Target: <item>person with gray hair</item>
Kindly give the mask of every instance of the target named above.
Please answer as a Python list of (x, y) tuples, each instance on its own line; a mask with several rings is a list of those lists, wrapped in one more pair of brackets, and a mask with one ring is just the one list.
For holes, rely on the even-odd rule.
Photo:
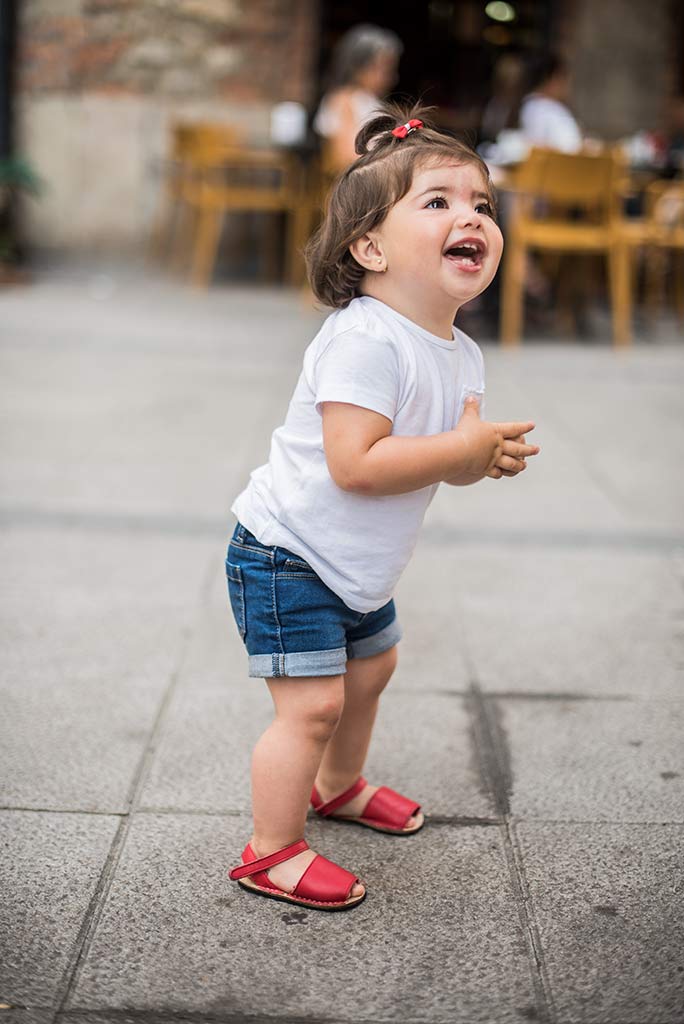
[(396, 82), (398, 62), (404, 46), (395, 32), (370, 24), (361, 24), (352, 28), (339, 40), (334, 49), (327, 78), (326, 91), (313, 122), (314, 131), (324, 140), (324, 168), (331, 173), (336, 173), (350, 165), (355, 158), (354, 140), (359, 130), (377, 111), (379, 103)]

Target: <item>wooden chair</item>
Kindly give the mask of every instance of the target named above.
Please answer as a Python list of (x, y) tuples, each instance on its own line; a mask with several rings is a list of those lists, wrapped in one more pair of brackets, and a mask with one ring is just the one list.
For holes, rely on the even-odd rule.
[[(286, 214), (285, 277), (292, 284), (298, 284), (303, 276), (302, 249), (307, 239), (315, 208), (315, 197), (309, 188), (305, 169), (298, 157), (291, 153), (269, 149), (251, 149), (205, 138), (197, 141), (188, 157), (191, 170), (184, 183), (182, 191), (184, 201), (193, 214), (194, 228), (189, 250), (191, 255), (191, 281), (199, 287), (207, 287), (212, 277), (224, 216), (231, 212), (265, 212)], [(270, 241), (268, 249), (276, 248)]]
[(518, 170), (513, 190), (514, 198), (504, 257), (500, 334), (503, 345), (519, 344), (523, 323), (524, 283), (527, 256), (530, 250), (555, 253), (603, 254), (608, 262), (614, 341), (618, 345), (630, 341), (630, 301), (629, 248), (621, 239), (621, 219), (619, 199), (623, 170), (619, 157), (613, 151), (596, 155), (564, 154), (556, 151), (534, 148)]
[(645, 281), (646, 289), (646, 305), (653, 319), (665, 298), (665, 282), (668, 258), (671, 257), (673, 272), (673, 286), (675, 305), (680, 319), (684, 322), (684, 180), (657, 181), (648, 186), (645, 192), (645, 211), (647, 227), (648, 248), (646, 254)]
[(168, 156), (162, 165), (163, 181), (159, 212), (149, 240), (148, 255), (151, 259), (168, 259), (173, 263), (179, 263), (190, 228), (189, 221), (189, 212), (185, 205), (184, 191), (192, 175), (192, 155), (199, 145), (239, 146), (240, 136), (236, 129), (229, 125), (211, 122), (174, 122), (170, 128)]

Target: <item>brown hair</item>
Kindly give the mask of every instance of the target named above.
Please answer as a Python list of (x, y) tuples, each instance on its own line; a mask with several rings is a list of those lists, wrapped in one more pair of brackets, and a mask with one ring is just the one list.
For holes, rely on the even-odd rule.
[[(424, 116), (433, 108), (385, 103), (379, 106), (381, 113), (366, 123), (356, 137), (355, 148), (358, 158), (336, 181), (329, 194), (323, 221), (306, 246), (304, 253), (311, 287), (316, 298), (326, 306), (343, 309), (359, 293), (359, 285), (366, 271), (349, 252), (350, 244), (381, 224), (391, 208), (409, 191), (417, 167), (435, 157), (475, 164), (481, 171), (494, 210), (494, 197), (487, 166), (477, 153), (465, 143), (436, 129)], [(392, 135), (393, 128), (414, 118), (422, 119), (423, 127), (410, 132), (404, 139)]]

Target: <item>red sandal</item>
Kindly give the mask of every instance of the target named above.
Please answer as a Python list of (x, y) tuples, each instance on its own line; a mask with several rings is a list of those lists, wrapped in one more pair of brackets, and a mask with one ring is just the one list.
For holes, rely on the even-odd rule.
[(242, 864), (230, 870), (229, 879), (238, 881), (240, 886), (248, 891), (260, 894), (270, 898), (319, 910), (330, 911), (345, 910), (357, 906), (366, 897), (366, 891), (360, 896), (350, 896), (353, 885), (360, 881), (357, 877), (321, 855), (317, 855), (301, 876), (292, 893), (281, 890), (271, 882), (267, 874), (268, 868), (284, 862), (309, 848), (307, 841), (302, 839), (262, 858), (256, 858), (249, 842), (242, 853)]
[(317, 814), (323, 817), (329, 817), (342, 822), (358, 824), (382, 832), (395, 835), (410, 835), (420, 830), (424, 824), (424, 819), (418, 824), (407, 829), (406, 822), (420, 811), (420, 804), (415, 803), (388, 787), (382, 786), (373, 795), (364, 808), (362, 816), (334, 815), (335, 809), (349, 801), (360, 792), (368, 784), (362, 775), (350, 788), (338, 796), (326, 802), (322, 800), (315, 786), (312, 791), (311, 802)]

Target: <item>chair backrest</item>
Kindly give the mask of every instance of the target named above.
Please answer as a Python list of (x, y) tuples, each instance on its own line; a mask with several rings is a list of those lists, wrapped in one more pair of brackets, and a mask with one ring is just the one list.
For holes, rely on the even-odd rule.
[(225, 150), (238, 146), (242, 140), (239, 131), (233, 126), (221, 123), (209, 122), (175, 122), (171, 128), (171, 148), (172, 158), (179, 161), (183, 161), (200, 150), (205, 152), (209, 149)]
[[(516, 185), (523, 192), (546, 201), (552, 205), (606, 215), (607, 219), (612, 212), (622, 164), (614, 152), (595, 154), (567, 154), (547, 149), (533, 148), (517, 172)], [(541, 216), (549, 216), (545, 211)]]
[(684, 229), (684, 181), (676, 181), (664, 180), (655, 182), (648, 186), (646, 190), (646, 214), (655, 228), (665, 232)]

